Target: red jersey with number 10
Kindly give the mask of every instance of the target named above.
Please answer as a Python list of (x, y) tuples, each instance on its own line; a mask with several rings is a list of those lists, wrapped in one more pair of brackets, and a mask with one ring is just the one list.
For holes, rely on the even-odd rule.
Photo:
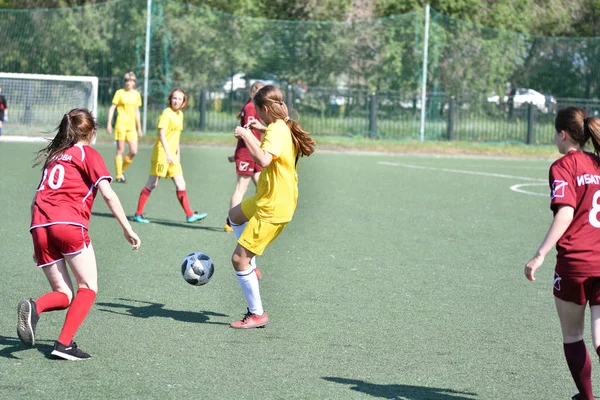
[(53, 157), (44, 169), (41, 182), (37, 190), (33, 208), (30, 230), (37, 227), (58, 224), (69, 224), (81, 226), (87, 229), (92, 207), (97, 191), (97, 184), (104, 179), (113, 180), (100, 154), (90, 146), (78, 144), (69, 148), (62, 153)]
[(551, 192), (551, 208), (555, 214), (559, 205), (566, 205), (574, 208), (574, 216), (570, 225), (557, 243), (557, 260), (556, 271), (561, 276), (600, 276), (600, 169), (598, 165), (599, 160), (594, 154), (580, 151), (571, 151), (564, 156), (554, 162), (550, 168), (549, 177)]

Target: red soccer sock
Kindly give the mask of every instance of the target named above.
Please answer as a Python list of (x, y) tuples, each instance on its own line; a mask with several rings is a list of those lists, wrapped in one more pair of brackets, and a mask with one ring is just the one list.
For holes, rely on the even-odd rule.
[(45, 294), (38, 298), (35, 302), (36, 310), (39, 316), (41, 313), (49, 311), (62, 310), (68, 308), (70, 303), (69, 298), (66, 293), (60, 292), (50, 292)]
[(149, 190), (145, 187), (144, 187), (141, 192), (139, 197), (137, 209), (136, 214), (138, 215), (142, 215), (146, 203), (151, 193), (151, 190)]
[(79, 288), (67, 313), (64, 325), (60, 334), (58, 341), (65, 346), (69, 346), (81, 324), (86, 317), (94, 302), (96, 294), (93, 290), (85, 288)]
[(565, 356), (567, 363), (574, 381), (579, 391), (580, 397), (582, 400), (593, 399), (591, 376), (591, 361), (586, 347), (583, 340), (574, 343), (564, 344), (563, 343)]
[(187, 194), (185, 190), (177, 190), (176, 193), (177, 193), (177, 197), (186, 214), (186, 217), (191, 217), (194, 213), (189, 204)]

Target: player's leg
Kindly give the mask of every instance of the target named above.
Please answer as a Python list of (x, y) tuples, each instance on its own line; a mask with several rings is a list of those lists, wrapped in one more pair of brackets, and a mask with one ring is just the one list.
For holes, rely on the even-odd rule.
[[(123, 163), (124, 143), (125, 143), (123, 139), (118, 138), (116, 141), (116, 156), (115, 154), (116, 181), (120, 183), (124, 183), (125, 181), (123, 178)], [(118, 132), (116, 132), (115, 135), (118, 136)]]
[(241, 203), (246, 192), (248, 188), (251, 176), (247, 175), (237, 175), (236, 187), (232, 196), (230, 204), (230, 209), (237, 205)]
[(188, 196), (186, 190), (186, 183), (182, 173), (180, 163), (173, 163), (169, 168), (167, 176), (172, 178), (174, 184), (176, 188), (176, 195), (179, 202), (185, 213), (187, 222), (191, 223), (202, 220), (207, 217), (208, 213), (202, 213), (194, 212), (190, 206)]
[(127, 141), (129, 149), (129, 153), (123, 158), (123, 172), (125, 172), (133, 160), (138, 151), (138, 144), (137, 135), (133, 138), (130, 137), (130, 133), (128, 131), (128, 139)]
[(232, 256), (232, 264), (236, 274), (239, 283), (247, 303), (247, 312), (242, 319), (231, 324), (231, 328), (254, 328), (263, 327), (268, 324), (268, 317), (263, 308), (261, 298), (258, 278), (250, 264), (250, 260), (256, 255), (238, 243)]
[(144, 208), (147, 201), (151, 193), (157, 186), (160, 178), (158, 176), (150, 175), (148, 180), (145, 186), (143, 187), (138, 200), (138, 205), (136, 211), (134, 215), (133, 220), (140, 223), (149, 223), (150, 221), (143, 216)]
[(35, 228), (31, 231), (34, 248), (35, 259), (37, 264), (44, 272), (53, 291), (44, 294), (35, 301), (31, 300), (21, 300), (18, 305), (18, 317), (17, 332), (19, 337), (24, 344), (31, 345), (35, 345), (35, 333), (39, 315), (46, 311), (61, 310), (68, 307), (72, 298), (73, 292), (72, 284), (62, 255), (59, 248), (55, 243), (49, 231), (50, 227)]
[(85, 318), (86, 318), (95, 300), (98, 288), (96, 259), (93, 247), (91, 243), (77, 254), (65, 255), (65, 259), (74, 275), (78, 285), (78, 289), (68, 310), (63, 327), (54, 348), (52, 354), (58, 357), (70, 360), (83, 360), (91, 357), (90, 355), (80, 350), (73, 341), (74, 336)]
[(255, 172), (252, 176), (252, 179), (255, 185), (256, 186), (257, 186), (261, 171), (256, 171), (256, 166), (255, 168)]
[[(563, 345), (565, 357), (573, 379), (579, 391), (580, 399), (593, 399), (591, 377), (591, 361), (583, 339), (584, 335), (584, 327), (585, 305), (578, 304), (555, 297), (555, 303), (561, 326), (563, 338)], [(565, 280), (563, 278), (563, 289), (566, 289)]]
[(73, 294), (73, 286), (63, 258), (55, 263), (42, 267), (49, 283), (52, 291), (46, 293), (35, 300), (20, 300), (18, 307), (18, 336), (24, 344), (33, 346), (35, 342), (36, 329), (39, 318), (42, 313), (52, 311), (63, 310), (69, 307)]
[[(247, 225), (249, 219), (248, 216), (254, 215), (256, 210), (256, 203), (253, 196), (243, 201), (243, 202), (236, 205), (230, 209), (228, 219), (232, 228), (236, 240), (239, 240), (243, 232)], [(254, 269), (258, 279), (262, 279), (262, 273), (257, 267), (255, 256), (250, 259), (250, 266)]]

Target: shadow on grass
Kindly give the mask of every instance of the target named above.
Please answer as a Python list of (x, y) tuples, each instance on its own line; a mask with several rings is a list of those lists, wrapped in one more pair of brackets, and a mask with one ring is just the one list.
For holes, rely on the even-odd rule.
[(323, 377), (324, 380), (341, 384), (352, 385), (350, 389), (356, 391), (361, 392), (376, 397), (387, 399), (418, 400), (461, 400), (474, 400), (478, 394), (469, 392), (463, 392), (445, 388), (436, 388), (397, 384), (382, 385), (370, 383), (364, 381), (335, 377)]
[(210, 321), (210, 317), (228, 317), (228, 315), (224, 314), (207, 311), (190, 311), (172, 310), (164, 308), (165, 304), (136, 300), (120, 298), (124, 303), (119, 303), (97, 302), (96, 305), (104, 308), (98, 310), (100, 311), (140, 318), (162, 317), (184, 322), (223, 325), (229, 325), (226, 323)]
[[(194, 222), (196, 223), (179, 222), (168, 220), (158, 219), (154, 219), (150, 218), (151, 224), (156, 224), (168, 226), (173, 227), (177, 227), (191, 229), (199, 229), (209, 231), (220, 232), (224, 232), (222, 227), (206, 226), (200, 225), (203, 221)], [(92, 213), (93, 216), (108, 218), (114, 218), (113, 213), (93, 212)], [(132, 217), (127, 218), (133, 223)]]
[(52, 344), (46, 344), (42, 342), (37, 341), (34, 347), (24, 345), (17, 337), (8, 337), (0, 335), (0, 358), (17, 359), (21, 359), (13, 354), (20, 351), (34, 349), (45, 355), (45, 357), (49, 359), (54, 359), (51, 355), (52, 349), (53, 351), (54, 342), (48, 342)]

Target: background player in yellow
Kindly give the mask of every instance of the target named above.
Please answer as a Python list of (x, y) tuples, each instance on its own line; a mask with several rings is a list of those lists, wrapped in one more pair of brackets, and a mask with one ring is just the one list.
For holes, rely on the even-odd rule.
[[(108, 115), (107, 130), (108, 134), (112, 133), (112, 121), (115, 109), (117, 110), (117, 117), (115, 125), (115, 139), (117, 148), (115, 157), (116, 177), (116, 182), (126, 183), (124, 172), (131, 163), (138, 150), (138, 138), (143, 135), (140, 119), (140, 115), (139, 108), (142, 104), (140, 93), (135, 89), (136, 77), (133, 72), (128, 72), (124, 77), (124, 88), (117, 90), (114, 95)], [(129, 148), (129, 153), (123, 158), (125, 140), (128, 144)]]
[(191, 223), (204, 219), (208, 214), (194, 212), (190, 207), (186, 190), (186, 183), (183, 177), (180, 159), (180, 136), (183, 129), (184, 116), (182, 110), (187, 106), (187, 98), (185, 93), (182, 89), (176, 88), (168, 95), (168, 107), (164, 109), (159, 119), (158, 126), (158, 136), (153, 149), (149, 178), (139, 197), (137, 210), (133, 218), (135, 222), (144, 223), (151, 222), (143, 216), (143, 210), (152, 190), (157, 186), (160, 178), (172, 178), (176, 188), (177, 197), (186, 215), (186, 221)]
[[(234, 130), (234, 137), (243, 140), (254, 159), (263, 168), (258, 181), (256, 194), (231, 209), (229, 213), (230, 222), (238, 242), (232, 257), (232, 263), (248, 305), (248, 311), (242, 319), (231, 324), (231, 328), (256, 328), (268, 325), (268, 318), (263, 309), (257, 274), (251, 264), (252, 258), (256, 255), (261, 255), (266, 247), (277, 237), (292, 218), (296, 208), (298, 193), (297, 165), (300, 154), (308, 156), (313, 153), (315, 142), (299, 124), (288, 116), (288, 110), (283, 100), (282, 92), (274, 86), (266, 85), (255, 94), (253, 100), (259, 118), (268, 125), (261, 143), (249, 129), (239, 126)], [(260, 121), (254, 121), (250, 128), (260, 125)]]

